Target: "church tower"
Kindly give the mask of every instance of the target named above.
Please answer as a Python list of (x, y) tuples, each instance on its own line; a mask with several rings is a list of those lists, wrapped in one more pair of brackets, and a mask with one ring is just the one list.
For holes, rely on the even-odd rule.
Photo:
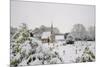
[(53, 24), (51, 22), (51, 34), (53, 34)]
[(54, 30), (53, 23), (51, 23), (51, 42), (53, 43), (55, 41), (55, 37)]

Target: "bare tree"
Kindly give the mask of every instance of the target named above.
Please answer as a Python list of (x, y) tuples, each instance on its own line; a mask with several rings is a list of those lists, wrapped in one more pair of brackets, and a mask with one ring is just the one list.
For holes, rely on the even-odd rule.
[(87, 37), (86, 32), (87, 34), (85, 27), (81, 24), (75, 24), (72, 29), (71, 33), (75, 39), (76, 40), (82, 40), (86, 39), (86, 35)]

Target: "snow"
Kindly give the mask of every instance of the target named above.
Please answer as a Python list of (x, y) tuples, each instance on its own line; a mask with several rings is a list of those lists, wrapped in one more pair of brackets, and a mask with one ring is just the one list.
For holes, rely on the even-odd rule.
[(42, 39), (50, 37), (51, 33), (52, 32), (43, 32), (41, 39), (42, 37)]
[(56, 35), (55, 38), (57, 41), (62, 40), (64, 40), (64, 35)]
[(84, 41), (76, 41), (75, 44), (68, 44), (64, 45), (62, 44), (66, 42), (64, 41), (59, 41), (52, 43), (47, 44), (49, 43), (43, 43), (38, 39), (34, 38), (30, 38), (30, 40), (26, 40), (24, 43), (19, 45), (19, 49), (21, 49), (17, 54), (16, 52), (14, 57), (14, 53), (12, 53), (15, 48), (16, 47), (17, 47), (18, 46), (13, 43), (12, 43), (11, 47), (12, 46), (14, 45), (15, 47), (12, 47), (11, 50), (11, 54), (12, 58), (11, 56), (11, 61), (20, 60), (17, 64), (18, 66), (31, 65), (35, 65), (46, 64), (50, 64), (65, 63), (75, 63), (77, 58), (79, 59), (79, 58), (81, 59), (83, 57), (87, 58), (92, 57), (87, 54), (83, 54), (86, 47), (89, 47), (89, 50), (95, 54), (95, 42), (87, 41), (88, 42)]
[(57, 58), (52, 58), (54, 59), (50, 60), (50, 64), (58, 64), (62, 62)]
[(26, 66), (27, 64), (27, 60), (22, 60), (21, 64), (20, 62), (18, 66)]
[(25, 43), (21, 45), (21, 53), (25, 52), (25, 53), (27, 56), (30, 52), (32, 48), (29, 43), (29, 41), (26, 41)]

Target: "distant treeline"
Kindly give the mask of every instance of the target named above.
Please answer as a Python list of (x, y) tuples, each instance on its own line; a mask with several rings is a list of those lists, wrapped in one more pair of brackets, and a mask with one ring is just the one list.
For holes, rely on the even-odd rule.
[[(85, 27), (83, 24), (77, 24), (73, 25), (73, 27), (71, 31), (72, 32), (68, 32), (70, 33), (66, 35), (68, 36), (72, 36), (74, 40), (79, 41), (81, 40), (86, 41), (95, 41), (95, 26), (92, 26), (87, 29)], [(34, 32), (32, 33), (37, 34), (41, 36), (41, 32), (42, 33), (46, 31), (51, 31), (51, 27), (47, 27), (43, 25), (42, 24), (39, 28), (31, 29), (30, 31), (25, 23), (23, 23), (22, 26), (19, 27), (19, 29), (12, 27), (11, 28), (10, 35), (13, 36), (16, 32), (17, 31), (21, 29), (25, 29), (25, 27), (28, 31)], [(53, 32), (57, 34), (57, 33), (61, 33), (58, 28), (54, 27), (53, 30)], [(65, 36), (67, 32), (68, 33), (67, 31), (65, 34)], [(29, 32), (29, 33), (30, 33), (31, 32)]]
[(70, 33), (73, 37), (74, 38), (76, 39), (74, 40), (80, 40), (91, 41), (95, 41), (95, 26), (91, 26), (86, 30), (85, 26), (81, 24), (75, 24), (72, 29), (71, 33)]

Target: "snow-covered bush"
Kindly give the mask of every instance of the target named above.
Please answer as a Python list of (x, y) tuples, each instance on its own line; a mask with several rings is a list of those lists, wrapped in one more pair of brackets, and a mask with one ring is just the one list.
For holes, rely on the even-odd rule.
[[(59, 56), (57, 52), (53, 51), (54, 48), (52, 47), (50, 48), (48, 45), (44, 46), (43, 45), (41, 41), (35, 38), (29, 37), (30, 38), (23, 43), (18, 44), (17, 45), (15, 41), (15, 45), (13, 42), (11, 46), (12, 46), (11, 51), (11, 57), (12, 55), (11, 60), (11, 65), (12, 67), (15, 66), (30, 65), (45, 64), (52, 64), (61, 63), (62, 62), (60, 57)], [(52, 48), (52, 50), (50, 49)]]
[[(11, 48), (11, 54), (12, 56), (11, 61), (11, 65), (15, 65), (14, 66), (18, 65), (18, 64), (23, 62), (23, 60), (27, 60), (33, 53), (33, 55), (40, 52), (38, 51), (42, 51), (39, 49), (41, 49), (39, 43), (34, 41), (34, 37), (33, 40), (31, 37), (30, 39), (25, 41), (24, 43), (17, 45), (18, 44), (14, 45), (15, 46)], [(20, 49), (20, 50), (19, 51), (19, 49)]]
[(70, 34), (69, 34), (66, 39), (66, 44), (74, 44), (74, 39), (72, 35)]
[(90, 62), (95, 61), (95, 55), (93, 54), (94, 53), (90, 51), (88, 47), (86, 47), (83, 54), (81, 58), (82, 60), (80, 61), (85, 62)]
[(79, 62), (91, 62), (95, 61), (95, 56), (93, 52), (88, 48), (90, 47), (86, 47), (84, 50), (84, 51), (81, 57), (77, 57), (76, 60), (77, 64)]

